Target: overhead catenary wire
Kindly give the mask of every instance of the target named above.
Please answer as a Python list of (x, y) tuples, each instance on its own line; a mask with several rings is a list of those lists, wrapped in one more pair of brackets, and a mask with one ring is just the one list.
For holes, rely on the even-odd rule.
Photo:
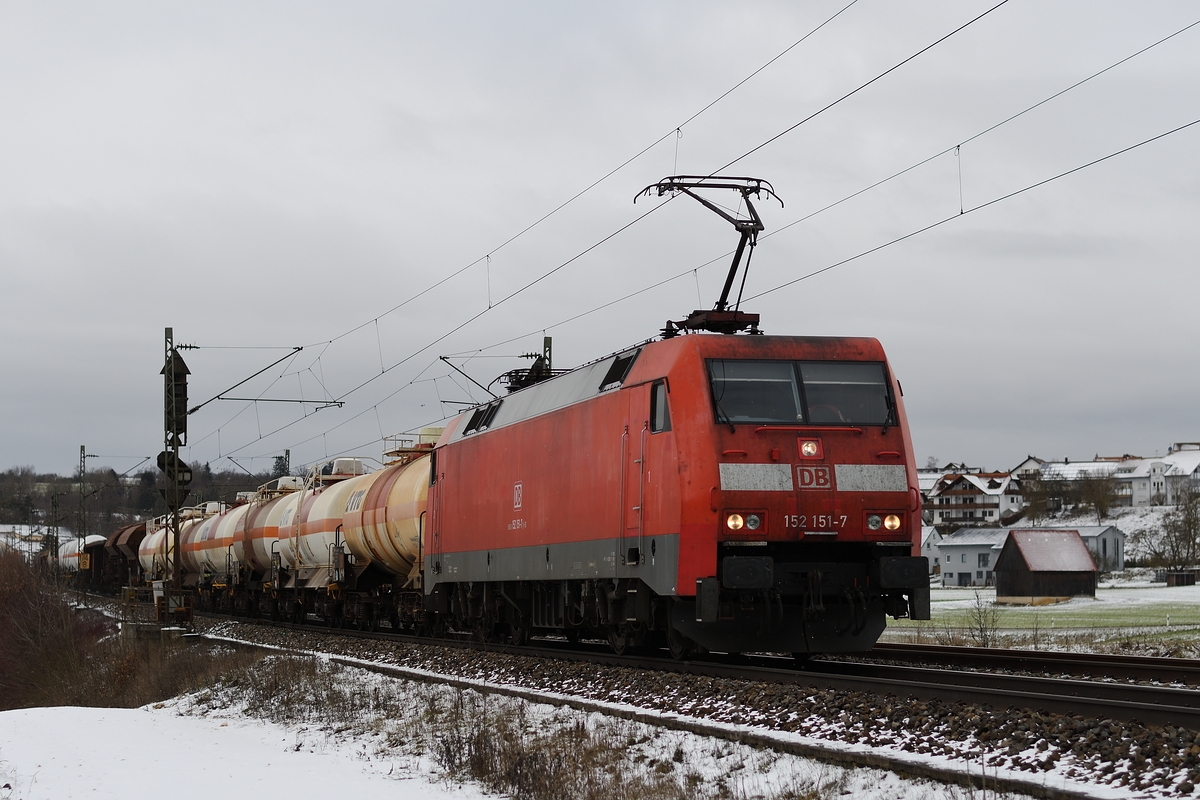
[[(963, 145), (976, 139), (1018, 117), (1031, 111), (1036, 108), (1077, 87), (1114, 68), (1158, 45), (1178, 35), (1200, 23), (1199, 21), (1189, 25), (1182, 29), (1173, 33), (1138, 51), (1071, 85), (1048, 97), (997, 123), (964, 140), (959, 143), (928, 158), (889, 177), (875, 183), (863, 189), (815, 212), (782, 228), (776, 230), (771, 233), (764, 236), (764, 239), (779, 233), (783, 230), (813, 216), (814, 215), (852, 198), (879, 185), (919, 166), (931, 160), (952, 150), (959, 148)], [(882, 247), (885, 247), (911, 237), (925, 231), (942, 224), (950, 220), (941, 220), (934, 224), (913, 232), (903, 237), (900, 237), (879, 247), (866, 251), (846, 260), (801, 277), (797, 279), (752, 296), (745, 299), (750, 300), (780, 289), (799, 281), (828, 270), (847, 262), (876, 251)], [(695, 273), (696, 270), (708, 264), (698, 267), (689, 269), (677, 275), (662, 281), (657, 282), (651, 286), (626, 295), (614, 301), (609, 302), (588, 311), (577, 314), (550, 326), (548, 328), (556, 327), (608, 307), (614, 304), (628, 299), (633, 296), (663, 285), (689, 272)], [(841, 99), (848, 97), (887, 74), (888, 72), (892, 72), (904, 63), (910, 61), (922, 52), (926, 51), (931, 47), (942, 41), (961, 30), (968, 25), (976, 21), (997, 8), (1003, 5), (1008, 0), (1004, 0), (979, 16), (961, 26), (932, 44), (913, 55), (871, 80), (846, 95)], [(442, 337), (421, 350), (394, 364), (385, 371), (389, 371), (393, 369), (421, 352), (424, 352), (429, 347), (446, 338), (464, 327), (471, 322), (478, 318), (481, 315), (476, 315)], [(1041, 183), (1030, 186), (1006, 196), (973, 207), (969, 209), (963, 208), (960, 202), (960, 213), (964, 214), (979, 210), (987, 206), (1029, 190), (1041, 184)], [(753, 152), (763, 147), (794, 129), (808, 119), (812, 118), (815, 114), (808, 117), (784, 131), (759, 145), (734, 161), (729, 163), (730, 165)], [(1048, 179), (1042, 183), (1056, 180), (1070, 174), (1074, 171), (1085, 168), (1099, 162), (1115, 156), (1126, 151), (1119, 151), (1094, 162), (1090, 162), (1075, 169)], [(536, 280), (541, 280), (549, 274), (565, 266), (570, 261), (560, 265), (546, 275), (542, 276)], [(515, 341), (519, 339), (534, 334), (526, 334), (521, 336), (505, 340), (505, 343)], [(366, 385), (367, 381), (351, 390), (347, 394), (356, 391)], [(1154, 139), (1151, 139), (1133, 146), (1130, 149), (1141, 146), (1148, 143)], [(718, 258), (709, 263), (713, 263), (722, 259)], [(1165, 136), (1176, 131), (1168, 131)], [(330, 429), (331, 431), (341, 426), (340, 425)], [(406, 384), (404, 388), (412, 384)], [(491, 347), (498, 346), (493, 344)], [(377, 405), (371, 408), (377, 408)], [(396, 393), (393, 393), (389, 398)], [(820, 111), (815, 113), (822, 113)], [(299, 422), (300, 420), (294, 421)]]
[[(322, 346), (322, 353), (334, 342), (374, 323), (378, 334), (378, 323), (380, 319), (397, 311), (446, 283), (482, 261), (486, 261), (487, 266), (488, 296), (488, 310), (499, 303), (493, 304), (491, 300), (490, 262), (491, 256), (527, 233), (651, 150), (663, 141), (673, 135), (677, 135), (676, 144), (682, 133), (682, 128), (702, 115), (799, 45), (827, 26), (859, 1), (851, 0), (787, 47), (724, 92), (635, 154), (622, 162), (554, 208), (502, 242), (483, 256), (476, 259), (379, 315), (327, 340), (316, 342), (304, 347)], [(382, 349), (380, 341), (381, 371), (377, 377), (386, 373), (408, 360), (407, 358), (389, 368), (383, 366)], [(461, 326), (449, 332), (438, 341), (443, 340), (478, 318), (481, 314), (468, 320)], [(354, 392), (372, 381), (369, 380), (349, 391)], [(307, 413), (290, 424), (294, 424), (311, 415)], [(211, 432), (196, 442), (197, 444), (211, 437)], [(647, 215), (643, 215), (633, 221), (638, 221)], [(551, 272), (567, 265), (563, 264)], [(324, 381), (320, 381), (324, 390)], [(528, 286), (517, 291), (524, 291)], [(315, 361), (319, 363), (320, 355)], [(235, 415), (229, 422), (239, 416)], [(318, 408), (311, 413), (322, 409)]]
[[(1200, 124), (1199, 118), (1067, 170), (949, 216), (829, 265), (746, 298), (747, 302), (788, 287), (805, 280), (827, 272), (937, 228), (951, 221), (961, 219), (967, 215), (1000, 203), (1104, 162)], [(658, 285), (677, 279), (678, 275), (663, 281)], [(360, 447), (370, 446), (368, 442)]]
[(331, 343), (351, 334), (372, 323), (397, 311), (485, 260), (490, 260), (491, 256), (531, 231), (641, 157), (673, 135), (680, 134), (683, 128), (709, 110), (792, 50), (831, 23), (859, 1), (852, 0), (794, 42), (714, 99), (631, 156), (505, 240), (482, 256), (474, 260), (379, 315), (327, 340), (315, 342), (308, 346)]
[[(760, 241), (764, 241), (874, 189), (917, 169), (952, 151), (1008, 124), (1073, 90), (1186, 32), (1200, 24), (1197, 20), (1110, 64), (979, 131), (956, 144), (942, 149), (908, 166), (783, 225), (761, 235)], [(549, 325), (545, 330), (551, 330), (663, 286), (714, 264), (727, 260), (734, 250), (729, 250), (698, 265), (607, 302)], [(539, 331), (531, 331), (493, 344), (474, 352), (503, 346), (535, 335)]]
[(1200, 118), (1192, 121), (1070, 169), (972, 207), (953, 215), (949, 216), (842, 260), (751, 296), (746, 300), (753, 300), (841, 266), (941, 226), (949, 222), (1012, 198), (1139, 148), (1199, 124)]
[(884, 71), (805, 117), (799, 121), (771, 137), (713, 171), (712, 175), (718, 174), (785, 136), (811, 120), (867, 88), (893, 72), (959, 33), (1008, 3), (1011, 0), (1000, 0), (1000, 2)]

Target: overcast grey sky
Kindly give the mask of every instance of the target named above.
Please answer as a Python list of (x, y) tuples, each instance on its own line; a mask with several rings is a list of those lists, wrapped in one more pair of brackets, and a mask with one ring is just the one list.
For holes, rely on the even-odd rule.
[[(638, 190), (671, 173), (711, 173), (989, 9), (995, 2), (859, 2), (691, 122), (681, 124), (850, 2), (688, 3), (0, 3), (0, 353), (0, 465), (70, 473), (82, 445), (120, 473), (161, 450), (163, 327), (203, 349), (185, 352), (195, 405), (285, 355), (290, 346), (305, 349), (232, 394), (238, 397), (345, 400), (344, 408), (218, 401), (191, 416), (187, 460), (262, 470), (288, 448), (294, 465), (345, 452), (378, 457), (380, 437), (431, 424), (481, 393), (437, 359), (447, 354), (484, 384), (553, 335), (556, 367), (574, 366), (654, 335), (664, 322), (715, 301), (736, 235), (727, 224), (689, 199), (631, 201)], [(746, 303), (771, 334), (878, 336), (903, 384), (917, 455), (1007, 469), (1029, 453), (1054, 458), (1160, 451), (1173, 441), (1200, 440), (1197, 301), (1200, 296), (1200, 124), (984, 209), (957, 214), (1200, 118), (1200, 25), (984, 135), (976, 134), (1200, 19), (1196, 3), (1011, 2), (727, 170), (769, 179), (786, 205), (760, 204), (766, 227), (745, 290), (753, 296), (947, 218), (943, 225)], [(527, 233), (507, 240), (648, 146), (648, 151)], [(782, 230), (786, 226), (937, 153), (942, 155), (890, 182)], [(661, 205), (659, 209), (509, 300), (502, 299)], [(683, 276), (591, 314), (585, 312), (677, 275)], [(472, 264), (455, 278), (388, 314), (421, 291)]]

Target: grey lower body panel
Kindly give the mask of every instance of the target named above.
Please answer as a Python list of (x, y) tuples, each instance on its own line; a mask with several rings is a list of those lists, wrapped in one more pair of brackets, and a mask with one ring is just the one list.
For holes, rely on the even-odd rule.
[(614, 579), (640, 579), (661, 597), (677, 594), (679, 534), (633, 537), (452, 553), (425, 554), (425, 592), (432, 592), (439, 583), (520, 582)]

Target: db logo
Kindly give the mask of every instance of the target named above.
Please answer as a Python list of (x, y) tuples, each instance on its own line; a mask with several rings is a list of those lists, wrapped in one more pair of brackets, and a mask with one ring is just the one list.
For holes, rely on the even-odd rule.
[(799, 489), (803, 490), (824, 489), (829, 489), (833, 488), (830, 470), (828, 466), (798, 466), (796, 470), (797, 484)]
[(513, 499), (513, 506), (514, 510), (518, 510), (522, 508), (523, 502), (523, 489), (522, 482), (517, 482), (514, 484)]

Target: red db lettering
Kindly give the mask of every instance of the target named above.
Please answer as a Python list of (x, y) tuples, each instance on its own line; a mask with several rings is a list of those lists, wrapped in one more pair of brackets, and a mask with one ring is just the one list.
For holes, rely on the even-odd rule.
[(829, 466), (800, 466), (796, 468), (797, 482), (799, 489), (820, 490), (832, 488), (832, 480)]

